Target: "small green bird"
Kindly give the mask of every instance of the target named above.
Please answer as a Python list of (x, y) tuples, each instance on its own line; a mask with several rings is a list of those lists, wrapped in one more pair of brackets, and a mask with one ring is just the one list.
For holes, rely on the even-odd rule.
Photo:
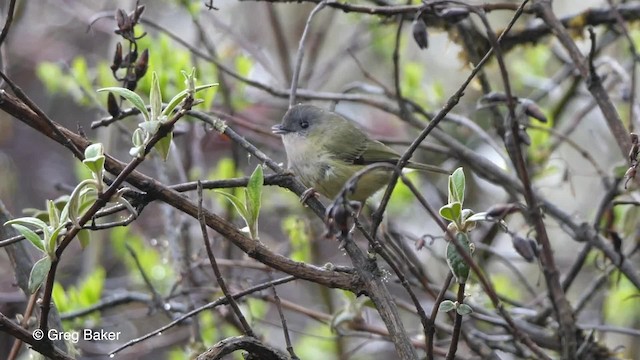
[[(307, 186), (329, 198), (334, 198), (353, 175), (366, 166), (375, 163), (387, 163), (395, 165), (400, 158), (399, 154), (379, 141), (373, 140), (353, 123), (340, 115), (312, 105), (303, 104), (290, 108), (284, 116), (281, 124), (272, 127), (273, 134), (281, 134), (288, 160), (288, 167)], [(353, 194), (349, 195), (350, 200), (363, 202), (390, 181), (391, 170), (380, 169), (367, 174), (360, 179)], [(406, 168), (449, 174), (447, 171), (438, 167), (409, 161)]]

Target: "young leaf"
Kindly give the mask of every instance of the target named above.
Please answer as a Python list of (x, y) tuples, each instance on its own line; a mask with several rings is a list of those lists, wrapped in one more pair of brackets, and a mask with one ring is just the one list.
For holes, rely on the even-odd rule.
[(57, 239), (60, 233), (64, 228), (64, 225), (62, 225), (56, 228), (55, 228), (53, 232), (52, 232), (47, 240), (47, 253), (53, 255), (55, 251), (57, 243)]
[[(151, 121), (146, 121), (138, 124), (139, 128), (141, 129), (148, 134), (153, 135), (155, 135), (162, 124), (160, 121), (153, 120)], [(144, 144), (144, 137), (143, 139), (142, 138)]]
[(33, 231), (30, 229), (22, 225), (18, 224), (11, 224), (12, 227), (16, 230), (28, 240), (35, 246), (39, 249), (45, 252), (45, 251), (42, 239)]
[(150, 121), (157, 121), (161, 113), (162, 109), (162, 96), (157, 74), (154, 70), (152, 73), (152, 81), (150, 93)]
[(87, 229), (83, 229), (78, 232), (77, 236), (80, 243), (82, 249), (85, 249), (88, 245), (90, 241), (90, 231)]
[(244, 220), (247, 225), (249, 224), (248, 219), (249, 221), (249, 215), (244, 203), (237, 197), (231, 194), (221, 191), (216, 191), (214, 192), (224, 196), (232, 203), (240, 215)]
[(456, 304), (453, 301), (449, 300), (445, 300), (441, 302), (438, 309), (439, 312), (448, 312), (456, 308)]
[[(459, 284), (464, 284), (469, 276), (470, 268), (453, 244), (450, 241), (447, 245), (446, 252), (447, 263), (449, 266), (452, 273)], [(469, 254), (471, 254), (470, 246), (470, 242), (466, 233), (461, 232), (456, 234), (455, 239), (451, 240), (459, 243), (465, 250)]]
[(33, 267), (30, 274), (28, 285), (28, 289), (31, 294), (35, 293), (44, 281), (51, 267), (51, 259), (49, 256), (45, 256), (36, 262)]
[(21, 218), (13, 219), (6, 222), (5, 223), (4, 225), (20, 224), (25, 226), (29, 225), (44, 230), (48, 228), (48, 225), (43, 221), (37, 218), (31, 217), (23, 217)]
[(167, 159), (169, 154), (170, 148), (172, 142), (173, 134), (174, 133), (170, 132), (165, 136), (163, 137), (155, 144), (154, 148), (159, 152), (165, 162)]
[(460, 304), (456, 309), (457, 313), (460, 315), (467, 315), (473, 312), (472, 308), (469, 305), (465, 304)]
[[(151, 122), (144, 122), (138, 125), (141, 126), (135, 130), (134, 131), (132, 135), (132, 144), (136, 147), (144, 147), (145, 137), (145, 130), (142, 129), (142, 124), (152, 124)], [(152, 126), (153, 125), (149, 125), (147, 126)]]
[[(168, 117), (171, 113), (181, 102), (188, 94), (190, 92), (187, 90), (183, 90), (172, 98), (167, 105), (163, 111), (162, 116)], [(194, 87), (196, 93), (202, 90), (213, 87), (218, 85), (216, 82), (211, 84), (207, 84)]]
[(257, 222), (258, 217), (261, 206), (261, 198), (264, 179), (263, 176), (263, 170), (262, 165), (258, 165), (252, 174), (248, 182), (246, 196), (247, 208), (251, 210), (250, 214), (249, 212), (251, 222)]
[(464, 204), (465, 188), (465, 177), (462, 167), (458, 167), (449, 178), (448, 184), (449, 188), (449, 192), (448, 203), (459, 202), (461, 205)]
[(452, 221), (456, 223), (460, 223), (461, 211), (461, 204), (458, 202), (455, 202), (442, 206), (439, 211), (441, 216), (446, 219), (450, 221)]
[(57, 227), (60, 223), (60, 213), (57, 209), (53, 201), (54, 200), (47, 200), (47, 207), (49, 223), (53, 228)]
[(141, 97), (134, 92), (125, 88), (117, 87), (108, 87), (102, 88), (97, 90), (97, 92), (109, 91), (117, 94), (131, 102), (134, 107), (140, 111), (143, 115), (146, 121), (150, 121), (150, 116), (143, 101)]
[(76, 186), (73, 191), (67, 204), (68, 208), (69, 219), (75, 226), (80, 227), (78, 219), (82, 214), (81, 208), (83, 195), (87, 194), (87, 191), (91, 189), (96, 189), (97, 184), (96, 180), (90, 179), (85, 179)]
[(104, 149), (102, 144), (100, 143), (94, 143), (88, 146), (87, 146), (84, 152), (84, 157), (87, 159), (94, 159), (100, 157), (104, 155)]

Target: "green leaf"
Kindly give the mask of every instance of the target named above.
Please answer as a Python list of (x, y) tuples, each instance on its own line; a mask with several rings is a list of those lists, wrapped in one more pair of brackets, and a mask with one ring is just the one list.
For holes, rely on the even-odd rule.
[(11, 224), (12, 227), (16, 230), (28, 240), (36, 247), (46, 253), (42, 239), (32, 230), (22, 225), (18, 224)]
[(59, 226), (60, 222), (60, 213), (57, 209), (53, 200), (47, 200), (47, 209), (48, 213), (49, 223), (54, 228)]
[(465, 304), (461, 304), (456, 308), (456, 312), (460, 315), (462, 316), (467, 315), (473, 312), (473, 310), (469, 305)]
[(97, 90), (97, 92), (101, 92), (108, 91), (112, 92), (128, 100), (137, 109), (142, 113), (146, 121), (150, 121), (150, 116), (143, 101), (141, 97), (134, 92), (125, 88), (117, 87), (108, 87), (102, 88)]
[(447, 220), (455, 222), (456, 224), (460, 222), (461, 212), (461, 204), (458, 202), (454, 202), (448, 204), (441, 207), (439, 211), (441, 216)]
[(49, 256), (45, 256), (36, 262), (33, 267), (30, 274), (28, 285), (28, 289), (33, 295), (43, 283), (51, 267), (51, 259)]
[(481, 213), (476, 213), (467, 218), (465, 221), (471, 222), (484, 221), (489, 221), (489, 219), (487, 219), (487, 212), (479, 212)]
[[(138, 124), (139, 128), (143, 130), (143, 132), (147, 134), (154, 135), (157, 133), (162, 124), (161, 122), (156, 120), (151, 120), (153, 121), (146, 121)], [(144, 144), (144, 133), (142, 137), (141, 139), (139, 135), (136, 136), (139, 138), (134, 141), (134, 145), (139, 145)]]
[(100, 143), (93, 143), (85, 148), (84, 155), (86, 159), (96, 159), (96, 158), (104, 156), (104, 149), (102, 144)]
[(439, 312), (448, 312), (456, 308), (456, 304), (453, 301), (449, 300), (445, 300), (441, 302), (438, 309)]
[(448, 184), (449, 188), (449, 192), (448, 203), (459, 202), (461, 205), (464, 204), (465, 188), (465, 177), (462, 167), (458, 167), (449, 178)]
[(168, 159), (170, 148), (172, 142), (173, 134), (174, 133), (170, 132), (167, 135), (158, 140), (154, 146), (154, 150), (155, 149), (159, 152), (162, 157), (162, 158), (165, 162)]
[(102, 180), (103, 176), (105, 158), (106, 157), (102, 156), (97, 158), (89, 159), (84, 159), (83, 162), (92, 172), (93, 173), (93, 177), (97, 180)]
[[(450, 241), (447, 245), (446, 252), (447, 263), (452, 273), (459, 284), (465, 284), (471, 270), (469, 266), (453, 244)], [(471, 254), (470, 242), (466, 233), (458, 232), (453, 241), (457, 241), (465, 250), (470, 256)]]
[(152, 73), (152, 81), (150, 93), (150, 121), (158, 121), (162, 110), (162, 97), (157, 74), (154, 70)]
[(151, 126), (147, 124), (153, 124), (152, 122), (144, 122), (138, 125), (141, 127), (133, 131), (132, 138), (132, 143), (136, 148), (140, 147), (144, 147), (145, 139), (145, 130), (143, 130), (141, 125), (146, 123), (145, 127), (147, 126)]
[(254, 171), (251, 176), (248, 182), (246, 195), (247, 195), (246, 199), (247, 207), (250, 217), (250, 221), (257, 222), (261, 205), (261, 198), (264, 180), (263, 175), (263, 170), (262, 165), (259, 164)]
[[(190, 92), (187, 90), (183, 90), (171, 99), (168, 104), (162, 112), (162, 116), (166, 116), (168, 117), (171, 113), (182, 101), (188, 94)], [(196, 93), (202, 90), (213, 87), (218, 85), (216, 82), (211, 84), (202, 85), (194, 87)]]
[(76, 186), (70, 196), (68, 204), (67, 203), (68, 209), (69, 219), (75, 226), (80, 227), (78, 220), (82, 213), (81, 208), (83, 204), (83, 195), (87, 194), (87, 191), (91, 189), (96, 189), (97, 184), (95, 180), (91, 179), (85, 179)]
[(48, 225), (43, 221), (37, 218), (31, 217), (23, 217), (21, 218), (13, 219), (6, 222), (5, 223), (4, 225), (9, 225), (18, 224), (26, 226), (31, 226), (42, 229), (43, 230), (48, 229)]
[(184, 78), (185, 78), (184, 83), (187, 89), (186, 90), (193, 95), (195, 92), (195, 83), (197, 79), (196, 80), (195, 73), (195, 67), (192, 67), (190, 74), (183, 70), (181, 72)]
[(47, 240), (47, 253), (51, 255), (53, 255), (55, 252), (56, 247), (57, 243), (57, 239), (62, 229), (63, 230), (64, 229), (64, 225), (62, 225), (54, 229), (54, 231), (50, 234), (48, 239)]
[(222, 195), (233, 204), (236, 209), (245, 222), (247, 226), (249, 225), (248, 221), (249, 217), (249, 215), (244, 203), (237, 197), (231, 194), (227, 193), (223, 191), (215, 190), (214, 192)]
[(78, 232), (77, 236), (80, 243), (82, 249), (85, 249), (88, 245), (90, 241), (91, 237), (91, 232), (87, 229), (83, 229)]

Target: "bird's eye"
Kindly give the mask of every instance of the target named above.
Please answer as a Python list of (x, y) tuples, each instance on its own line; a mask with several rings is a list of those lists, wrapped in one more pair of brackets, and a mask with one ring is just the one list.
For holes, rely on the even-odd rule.
[(309, 127), (309, 125), (308, 121), (304, 120), (303, 120), (299, 122), (301, 123), (300, 124), (301, 128), (305, 129)]

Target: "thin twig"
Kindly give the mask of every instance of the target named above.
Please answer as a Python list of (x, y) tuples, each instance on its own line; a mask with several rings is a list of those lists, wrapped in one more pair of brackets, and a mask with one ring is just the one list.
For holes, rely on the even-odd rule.
[(152, 296), (152, 301), (156, 308), (157, 308), (164, 312), (170, 320), (172, 318), (172, 314), (168, 310), (162, 297), (152, 284), (148, 276), (144, 270), (136, 253), (133, 249), (128, 242), (125, 242), (125, 246), (129, 253), (133, 259), (145, 283), (151, 292)]
[(283, 330), (287, 350), (291, 356), (291, 360), (297, 360), (299, 359), (295, 353), (291, 341), (286, 321), (282, 309), (280, 297), (278, 295), (275, 286), (272, 285), (271, 288), (273, 292), (274, 300), (277, 309), (279, 314)]
[[(205, 310), (211, 309), (221, 305), (228, 305), (228, 301), (226, 296), (223, 296), (214, 301), (192, 310), (169, 323), (149, 333), (137, 338), (131, 340), (110, 352), (109, 355), (114, 355), (123, 350), (134, 345), (159, 334), (181, 323), (185, 320), (194, 316)], [(293, 281), (297, 278), (293, 276), (288, 276), (257, 285), (231, 295), (233, 299), (238, 299), (250, 294), (266, 289), (273, 285), (278, 285)]]
[(326, 6), (329, 0), (324, 0), (317, 4), (314, 8), (309, 15), (305, 24), (304, 30), (300, 39), (297, 53), (295, 66), (290, 89), (289, 108), (293, 107), (295, 103), (296, 99), (296, 94), (302, 63), (304, 53), (305, 43), (311, 24), (311, 22), (316, 14)]
[[(453, 332), (452, 336), (449, 350), (447, 354), (446, 360), (454, 360), (457, 351), (463, 316), (456, 311)], [(463, 282), (462, 284), (458, 284), (457, 301), (458, 304), (463, 304), (465, 295), (464, 296), (465, 286)]]
[(251, 327), (242, 313), (238, 305), (230, 293), (223, 278), (212, 250), (207, 231), (207, 228), (203, 214), (202, 207), (203, 198), (202, 193), (202, 185), (199, 180), (197, 192), (198, 196), (198, 218), (207, 254), (218, 284), (234, 313), (240, 322), (243, 330), (246, 335), (252, 337), (256, 337)]
[(10, 0), (7, 15), (4, 26), (0, 34), (0, 48), (8, 35), (10, 28), (12, 24), (15, 10), (15, 6), (17, 2), (17, 0)]

